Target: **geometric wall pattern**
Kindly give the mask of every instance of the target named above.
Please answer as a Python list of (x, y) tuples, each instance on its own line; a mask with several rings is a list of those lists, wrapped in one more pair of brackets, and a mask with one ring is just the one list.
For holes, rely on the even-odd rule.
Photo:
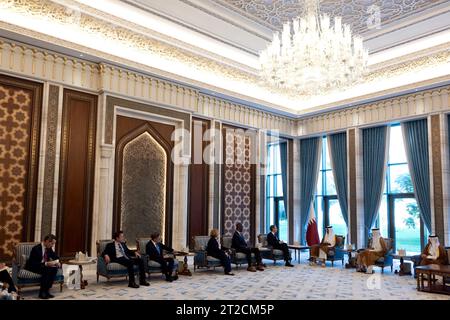
[(166, 194), (167, 155), (164, 149), (148, 132), (144, 132), (126, 144), (123, 150), (122, 175), (121, 198), (121, 228), (124, 232), (127, 238), (133, 243), (134, 239), (142, 237), (149, 237), (153, 232), (159, 232), (164, 242), (165, 234)]
[(24, 90), (2, 85), (0, 83), (0, 257), (9, 256), (13, 256), (14, 245), (22, 240), (23, 220), (25, 213), (28, 170), (28, 159), (29, 153), (32, 111), (32, 103), (31, 93)]
[[(420, 13), (422, 11), (446, 2), (447, 0), (380, 0), (320, 0), (320, 13), (327, 14), (331, 17), (341, 16), (344, 22), (350, 25), (355, 33), (362, 34), (370, 30), (373, 25), (375, 14), (379, 14), (379, 18), (381, 23), (381, 27), (388, 23), (413, 15)], [(274, 30), (281, 30), (283, 23), (305, 13), (305, 1), (291, 0), (213, 0), (213, 1)]]
[(251, 232), (253, 216), (252, 204), (253, 182), (251, 160), (251, 137), (244, 134), (244, 131), (227, 128), (225, 130), (225, 143), (224, 150), (225, 160), (224, 167), (223, 220), (223, 234), (226, 236), (232, 236), (234, 232), (236, 223), (240, 221), (243, 225), (243, 235), (248, 242), (251, 238)]

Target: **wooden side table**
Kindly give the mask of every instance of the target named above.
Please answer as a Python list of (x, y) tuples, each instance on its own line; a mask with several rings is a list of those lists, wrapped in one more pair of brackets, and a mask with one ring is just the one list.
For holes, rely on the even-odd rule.
[(177, 274), (180, 274), (178, 275), (192, 276), (192, 274), (188, 267), (188, 256), (192, 256), (196, 255), (194, 253), (186, 252), (175, 251), (172, 253), (176, 256), (184, 256), (183, 263), (183, 270)]
[(90, 260), (83, 261), (75, 260), (70, 260), (65, 262), (65, 264), (72, 265), (78, 265), (78, 266), (80, 270), (80, 289), (85, 289), (85, 288), (88, 284), (87, 280), (84, 280), (83, 282), (83, 266), (86, 265), (96, 264), (96, 259), (92, 259)]
[(348, 261), (345, 265), (346, 270), (347, 269), (356, 268), (356, 258), (353, 258), (351, 254), (358, 251), (355, 249), (346, 249), (343, 251), (346, 251), (348, 256)]
[[(301, 254), (301, 250), (304, 250), (309, 249), (309, 246), (292, 245), (288, 245), (288, 248), (294, 250), (295, 260), (296, 258), (298, 263), (300, 262)], [(298, 257), (297, 254), (297, 250), (298, 252)]]
[(397, 275), (402, 276), (408, 275), (411, 276), (413, 272), (409, 271), (405, 271), (405, 260), (410, 261), (411, 261), (412, 256), (401, 256), (393, 254), (393, 259), (399, 259), (400, 261), (400, 269), (395, 271), (395, 274), (399, 274)]
[[(428, 265), (426, 266), (420, 266), (416, 268), (417, 276), (417, 290), (427, 292), (434, 293), (438, 293), (450, 295), (450, 288), (446, 284), (446, 278), (450, 277), (450, 265)], [(436, 280), (436, 276), (443, 276), (443, 282), (442, 286), (435, 284)], [(425, 281), (424, 276), (427, 276), (427, 287), (425, 287)]]

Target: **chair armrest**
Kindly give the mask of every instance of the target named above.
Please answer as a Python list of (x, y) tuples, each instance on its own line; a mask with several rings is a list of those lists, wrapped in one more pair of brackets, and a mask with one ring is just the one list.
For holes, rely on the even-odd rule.
[(345, 255), (348, 252), (341, 247), (335, 247), (334, 252), (335, 250), (335, 259), (340, 260), (338, 259), (343, 259)]
[(206, 250), (197, 250), (195, 251), (194, 262), (195, 264), (204, 266), (205, 265), (207, 264), (207, 254)]
[(141, 254), (141, 258), (144, 264), (144, 270), (147, 274), (149, 271), (149, 265), (148, 267), (149, 261), (149, 256), (146, 254)]
[(108, 274), (107, 267), (107, 265), (103, 257), (102, 256), (98, 256), (97, 261), (97, 273), (102, 274)]
[(384, 263), (385, 265), (389, 265), (393, 264), (394, 253), (393, 250), (389, 250), (391, 251), (388, 251), (384, 257)]
[(18, 273), (20, 269), (20, 267), (16, 261), (13, 261), (12, 266), (12, 278), (13, 282), (17, 285), (18, 277)]

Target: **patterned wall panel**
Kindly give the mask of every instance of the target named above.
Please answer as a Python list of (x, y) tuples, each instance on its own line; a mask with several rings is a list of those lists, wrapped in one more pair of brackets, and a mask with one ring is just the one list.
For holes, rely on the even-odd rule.
[(124, 232), (129, 240), (141, 237), (147, 237), (154, 232), (159, 232), (164, 240), (165, 218), (167, 156), (163, 148), (148, 132), (144, 132), (132, 140), (127, 143), (123, 149), (121, 200), (121, 228)]
[(255, 213), (254, 213), (255, 169), (251, 162), (252, 155), (252, 151), (254, 147), (254, 142), (251, 136), (245, 135), (243, 130), (237, 130), (231, 127), (224, 127), (223, 131), (224, 147), (223, 184), (223, 194), (222, 199), (223, 203), (222, 218), (222, 235), (229, 236), (233, 235), (236, 222), (242, 222), (244, 229), (244, 237), (248, 240), (254, 241)]
[(432, 147), (431, 151), (432, 161), (433, 186), (434, 202), (435, 230), (435, 234), (439, 236), (439, 239), (445, 239), (444, 224), (443, 182), (442, 177), (442, 159), (441, 155), (442, 149), (441, 138), (440, 131), (441, 133), (440, 115), (431, 115), (431, 141)]
[(156, 122), (122, 116), (117, 116), (116, 137), (116, 146), (114, 200), (113, 230), (119, 230), (123, 229), (130, 247), (134, 247), (136, 237), (149, 237), (152, 232), (159, 232), (164, 243), (171, 245), (172, 239), (173, 186), (174, 166), (170, 158), (174, 144), (171, 140), (171, 136), (175, 128), (174, 126)]
[(40, 85), (11, 78), (0, 76), (0, 258), (7, 259), (12, 257), (15, 244), (23, 240), (30, 240), (33, 236), (36, 180), (38, 133), (39, 121), (41, 106), (41, 95), (42, 89)]
[(52, 223), (53, 201), (56, 159), (56, 147), (57, 133), (58, 111), (59, 87), (54, 85), (49, 86), (48, 110), (47, 114), (46, 143), (45, 167), (44, 172), (44, 183), (42, 211), (41, 236), (42, 238), (51, 232)]

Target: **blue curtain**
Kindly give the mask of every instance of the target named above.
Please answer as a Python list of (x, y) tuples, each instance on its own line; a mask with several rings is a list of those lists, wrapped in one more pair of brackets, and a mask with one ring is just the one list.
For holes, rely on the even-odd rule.
[(348, 228), (348, 200), (347, 159), (347, 136), (345, 132), (343, 133), (334, 134), (328, 136), (329, 145), (330, 151), (330, 155), (335, 183), (338, 198), (343, 218)]
[(406, 153), (415, 195), (417, 201), (420, 209), (421, 218), (429, 232), (431, 231), (431, 218), (430, 183), (429, 163), (428, 132), (427, 119), (423, 119), (421, 120), (406, 122), (402, 124), (403, 133), (405, 144)]
[(386, 125), (381, 127), (377, 127), (365, 129), (363, 131), (363, 177), (364, 212), (365, 234), (365, 242), (367, 243), (369, 234), (376, 221), (378, 215), (378, 211), (382, 194), (383, 183), (385, 178), (386, 156), (388, 128)]
[(320, 166), (320, 158), (321, 136), (316, 138), (312, 138), (300, 140), (300, 210), (301, 232), (301, 243), (305, 243), (306, 233), (305, 229), (307, 224), (312, 201), (314, 196), (317, 184), (318, 173)]
[(287, 142), (283, 142), (279, 144), (280, 156), (281, 167), (282, 185), (283, 194), (284, 206), (287, 214), (287, 198), (288, 200), (287, 191), (287, 167), (288, 163), (287, 156)]

